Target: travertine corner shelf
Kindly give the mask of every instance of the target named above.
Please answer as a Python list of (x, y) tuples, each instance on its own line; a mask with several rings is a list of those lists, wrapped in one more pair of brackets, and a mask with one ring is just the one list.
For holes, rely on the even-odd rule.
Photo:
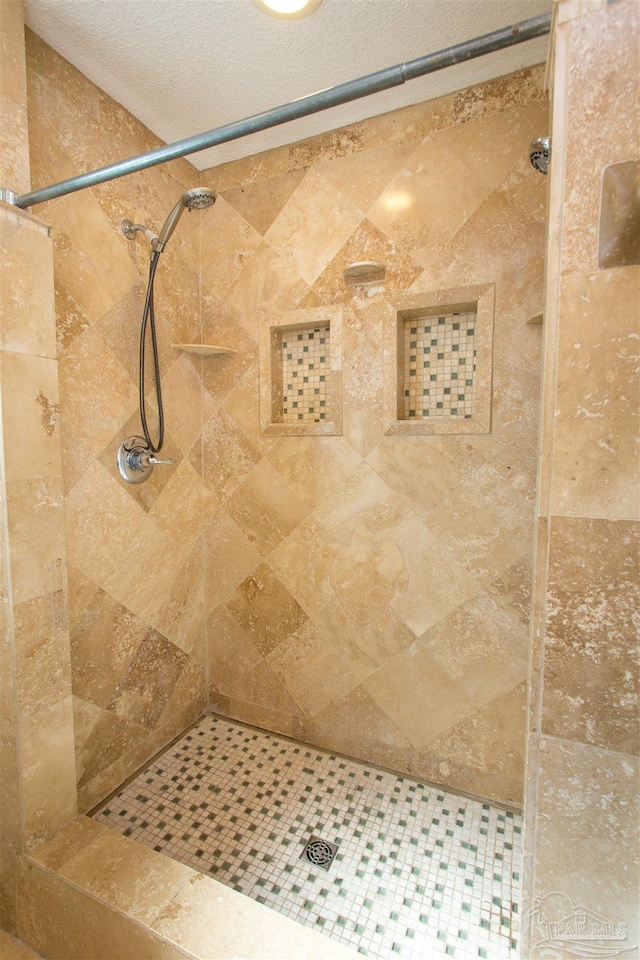
[(543, 325), (543, 313), (544, 312), (540, 311), (532, 315), (527, 321), (526, 320), (527, 325)]
[(179, 349), (187, 353), (203, 356), (226, 355), (237, 354), (237, 350), (225, 347), (206, 344), (199, 344), (173, 344), (173, 349)]

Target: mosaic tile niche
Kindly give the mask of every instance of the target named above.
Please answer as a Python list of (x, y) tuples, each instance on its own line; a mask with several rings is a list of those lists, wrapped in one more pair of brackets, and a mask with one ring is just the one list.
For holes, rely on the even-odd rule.
[(473, 406), (473, 386), (476, 363), (475, 334), (476, 310), (465, 312), (456, 311), (438, 316), (427, 315), (403, 320), (404, 332), (404, 361), (403, 420), (422, 419), (428, 417), (448, 417), (468, 420), (472, 418)]
[(341, 325), (338, 310), (331, 308), (295, 311), (286, 315), (267, 318), (263, 333), (261, 372), (262, 382), (262, 431), (268, 433), (303, 435), (332, 434), (341, 433)]
[(424, 434), (487, 433), (491, 431), (491, 411), (494, 292), (493, 284), (436, 292), (422, 296), (410, 297), (393, 304), (397, 309), (387, 311), (385, 342), (387, 355), (396, 361), (387, 365), (384, 397), (386, 433)]
[(281, 386), (278, 392), (278, 408), (274, 409), (274, 419), (287, 423), (317, 423), (328, 419), (329, 392), (326, 372), (330, 366), (330, 327), (325, 325), (276, 332), (275, 336), (281, 352)]

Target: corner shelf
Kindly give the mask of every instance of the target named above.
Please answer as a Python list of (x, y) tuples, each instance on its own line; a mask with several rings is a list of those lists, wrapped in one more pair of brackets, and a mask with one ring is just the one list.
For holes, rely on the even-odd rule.
[(181, 350), (184, 352), (197, 355), (204, 357), (218, 355), (231, 355), (237, 353), (237, 350), (220, 346), (205, 344), (172, 344), (173, 348)]

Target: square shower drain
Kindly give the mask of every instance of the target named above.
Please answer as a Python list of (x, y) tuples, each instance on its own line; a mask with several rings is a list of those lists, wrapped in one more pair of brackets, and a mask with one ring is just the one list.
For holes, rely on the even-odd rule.
[(324, 839), (312, 836), (307, 842), (301, 855), (300, 859), (308, 862), (325, 870), (329, 869), (338, 851), (338, 846)]

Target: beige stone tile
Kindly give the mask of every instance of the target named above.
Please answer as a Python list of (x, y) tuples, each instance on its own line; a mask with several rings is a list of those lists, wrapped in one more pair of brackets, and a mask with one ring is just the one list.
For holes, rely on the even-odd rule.
[(260, 555), (237, 525), (229, 516), (223, 508), (211, 514), (204, 524), (205, 555), (205, 597), (207, 610), (211, 610), (218, 606), (245, 578), (260, 562)]
[(93, 456), (66, 423), (60, 422), (61, 462), (63, 485), (65, 496), (69, 494), (75, 484), (93, 461)]
[(65, 548), (62, 485), (60, 478), (51, 477), (35, 480), (7, 481), (6, 488), (9, 538), (11, 545), (11, 569), (13, 601), (18, 603), (55, 592), (63, 588)]
[(451, 126), (454, 121), (453, 111), (454, 95), (448, 95), (438, 98), (392, 111), (363, 121), (364, 146), (369, 149), (409, 141), (421, 140), (435, 129)]
[(68, 585), (67, 594), (68, 617), (69, 627), (71, 631), (79, 619), (83, 614), (98, 590), (98, 586), (73, 565), (67, 563), (67, 581)]
[(552, 517), (550, 533), (542, 727), (543, 733), (636, 755), (640, 746), (633, 718), (637, 710), (638, 671), (634, 653), (638, 633), (640, 537), (637, 522), (596, 519)]
[(0, 92), (0, 138), (3, 144), (2, 159), (0, 163), (0, 173), (2, 181), (11, 185), (10, 189), (19, 194), (30, 191), (30, 178), (28, 144), (28, 121), (26, 104), (16, 104), (14, 100)]
[[(359, 680), (369, 676), (398, 653), (415, 641), (415, 633), (401, 621), (391, 607), (386, 607), (377, 620), (371, 619), (369, 607), (358, 607), (355, 599), (349, 609), (340, 599), (333, 599), (319, 611), (313, 614), (313, 621), (327, 639), (338, 647), (352, 674)], [(367, 619), (357, 620), (354, 613), (362, 615)]]
[[(546, 951), (545, 945), (537, 943), (545, 938), (545, 920), (571, 915), (575, 906), (591, 911), (615, 924), (625, 923), (627, 939), (618, 945), (638, 943), (638, 910), (634, 879), (638, 870), (637, 818), (635, 807), (638, 771), (637, 761), (625, 755), (585, 745), (543, 738), (540, 744), (537, 822), (538, 830), (544, 829), (535, 851), (535, 879), (530, 893), (531, 905), (539, 900), (531, 932), (531, 957), (543, 957)], [(589, 868), (596, 863), (597, 870)]]
[(271, 445), (273, 441), (268, 438), (262, 438), (260, 434), (259, 385), (259, 376), (257, 364), (254, 364), (238, 381), (226, 398), (221, 406), (224, 413), (229, 416), (232, 421), (250, 440), (257, 449), (261, 451)]
[(464, 476), (482, 466), (485, 461), (467, 438), (452, 436), (407, 437), (401, 436), (384, 436), (367, 457), (367, 462), (387, 485), (407, 500), (413, 511), (426, 521), (444, 498), (453, 491)]
[(2, 46), (3, 59), (0, 74), (0, 92), (19, 104), (26, 102), (24, 18), (21, 6), (16, 0), (5, 0), (2, 9), (2, 20), (0, 24), (0, 42)]
[(300, 736), (306, 742), (391, 768), (399, 769), (401, 765), (397, 759), (412, 747), (388, 715), (378, 705), (362, 685), (344, 697), (332, 704), (311, 720), (307, 720), (298, 727)]
[(361, 150), (363, 145), (362, 126), (358, 124), (338, 129), (294, 143), (289, 146), (289, 170), (298, 170), (316, 166), (335, 158), (351, 155)]
[[(135, 556), (148, 545), (147, 532), (155, 526), (120, 484), (111, 478), (100, 462), (94, 461), (85, 472), (65, 500), (66, 544), (68, 561), (98, 586), (104, 586), (116, 566), (126, 557)], [(91, 551), (86, 550), (87, 543), (91, 543)]]
[(252, 639), (223, 603), (207, 616), (206, 626), (209, 675), (216, 685), (218, 691), (228, 695), (234, 684), (249, 670), (256, 666), (263, 658)]
[(270, 654), (268, 660), (270, 667), (281, 677), (292, 696), (307, 717), (312, 717), (327, 707), (330, 703), (345, 696), (357, 686), (358, 680), (351, 671), (349, 657), (339, 646), (335, 644), (309, 620)]
[(391, 602), (391, 606), (400, 619), (418, 636), (466, 601), (477, 594), (479, 587), (474, 570), (469, 573), (460, 562), (459, 556), (445, 545), (442, 539), (435, 537), (428, 526), (411, 513), (388, 531), (389, 538), (396, 544), (406, 569), (407, 583), (405, 591), (397, 590)]
[(201, 532), (203, 517), (218, 507), (219, 503), (211, 489), (204, 484), (199, 474), (187, 459), (184, 459), (173, 474), (149, 511), (149, 516), (155, 520), (160, 528), (178, 544), (183, 552), (188, 553)]
[(262, 456), (256, 448), (222, 411), (218, 410), (205, 424), (202, 433), (203, 459), (203, 480), (211, 489), (216, 497), (223, 502), (231, 495), (249, 474), (255, 465), (261, 460)]
[(300, 276), (291, 262), (277, 254), (273, 248), (263, 242), (245, 263), (235, 282), (225, 297), (224, 306), (237, 320), (250, 337), (255, 339), (257, 335), (259, 310), (274, 314), (280, 310), (291, 310), (301, 305), (303, 300), (309, 293), (309, 286)]
[(123, 960), (139, 960), (143, 957), (152, 960), (175, 960), (186, 955), (173, 944), (165, 942), (122, 913), (114, 911), (110, 905), (102, 903), (67, 881), (28, 861), (22, 865), (20, 880), (22, 895), (19, 923), (21, 935), (52, 960), (84, 960), (100, 956), (117, 957)]
[[(548, 203), (548, 188), (547, 178), (542, 175), (532, 166), (527, 150), (514, 165), (499, 185), (499, 190), (523, 213), (538, 222), (545, 222)], [(537, 130), (548, 131), (549, 121), (541, 123)], [(549, 105), (543, 101), (545, 109), (543, 115), (549, 113)], [(542, 135), (536, 132), (532, 138)]]
[(522, 495), (502, 479), (490, 465), (485, 465), (462, 479), (458, 487), (445, 497), (428, 518), (428, 528), (471, 574), (478, 583), (486, 583), (494, 579), (521, 557), (524, 545), (531, 542), (533, 531), (533, 510)]
[(0, 309), (0, 327), (3, 349), (51, 358), (55, 356), (55, 339), (53, 289), (53, 260), (51, 240), (43, 234), (3, 219), (0, 223), (0, 254), (7, 277), (11, 276), (11, 282), (3, 285), (3, 294)]
[(102, 901), (134, 917), (140, 922), (150, 925), (185, 884), (189, 883), (195, 873), (190, 868), (143, 846), (111, 830), (105, 830), (82, 850), (66, 861), (58, 873)]
[(215, 204), (208, 212), (205, 225), (201, 237), (201, 261), (202, 283), (215, 297), (222, 298), (229, 289), (246, 261), (261, 243), (261, 235), (237, 211), (234, 207), (219, 195)]
[(321, 163), (318, 167), (318, 172), (350, 200), (356, 206), (365, 213), (401, 167), (407, 158), (419, 144), (422, 138), (414, 139), (407, 138), (399, 142), (366, 150), (361, 150), (356, 153)]
[(382, 438), (384, 429), (383, 418), (383, 380), (382, 327), (380, 313), (377, 303), (364, 306), (355, 303), (351, 309), (345, 310), (343, 327), (344, 361), (344, 436), (361, 456), (366, 456)]
[(58, 385), (55, 360), (18, 353), (7, 353), (2, 356), (2, 397), (5, 464), (5, 475), (8, 480), (17, 480), (59, 476), (61, 472)]
[(122, 772), (119, 779), (110, 778), (98, 794), (92, 794), (88, 803), (83, 795), (83, 789), (100, 773), (107, 770), (136, 745), (144, 744), (149, 731), (118, 716), (112, 712), (102, 709), (75, 696), (73, 702), (76, 766), (78, 786), (78, 806), (80, 810), (88, 810), (126, 778), (129, 773), (136, 769), (135, 763), (127, 772)]
[(73, 721), (71, 695), (56, 703), (32, 713), (20, 723), (20, 736), (22, 763), (24, 834), (27, 845), (48, 837), (76, 814), (75, 768), (73, 742)]
[[(95, 322), (94, 326), (134, 385), (138, 383), (140, 330), (147, 284), (140, 281)], [(58, 313), (58, 333), (65, 348), (77, 336), (78, 329), (87, 322), (77, 305), (60, 283), (55, 293)], [(164, 310), (160, 309), (155, 315), (160, 369), (163, 377), (178, 356), (172, 346), (172, 329)], [(154, 381), (150, 332), (147, 330), (147, 363), (145, 371), (145, 384), (150, 388)]]
[(258, 664), (245, 672), (233, 685), (230, 692), (231, 702), (239, 700), (244, 703), (253, 704), (263, 709), (288, 716), (302, 713), (302, 708), (289, 691), (282, 676), (277, 672), (273, 670), (268, 661), (262, 660)]
[(78, 815), (61, 829), (51, 838), (30, 851), (29, 856), (31, 860), (56, 872), (73, 857), (82, 852), (100, 835), (109, 828), (88, 817)]
[(454, 94), (453, 113), (456, 123), (462, 123), (488, 116), (493, 113), (506, 110), (516, 105), (525, 105), (530, 102), (545, 98), (544, 87), (545, 64), (538, 64), (465, 89)]
[(267, 655), (303, 624), (308, 618), (304, 611), (267, 565), (263, 563), (258, 566), (251, 575), (247, 577), (227, 599), (227, 607), (251, 638), (263, 656)]
[(527, 680), (528, 631), (524, 625), (518, 627), (510, 616), (499, 608), (493, 600), (482, 593), (457, 609), (451, 615), (423, 634), (421, 641), (433, 659), (463, 691), (477, 709)]
[(121, 678), (112, 696), (107, 704), (107, 708), (128, 721), (151, 729), (155, 727), (162, 711), (186, 662), (186, 654), (165, 638), (154, 630), (150, 630), (141, 642)]
[[(287, 736), (294, 736), (294, 729), (295, 717), (289, 712), (284, 713), (262, 705), (234, 698), (224, 697), (221, 701), (212, 700), (212, 708), (229, 717), (270, 732)], [(216, 704), (220, 701), (220, 707)]]
[(287, 173), (288, 169), (288, 146), (283, 146), (211, 168), (202, 172), (202, 181), (211, 184), (218, 190), (222, 192), (239, 185), (243, 185)]
[[(636, 4), (627, 3), (613, 14), (605, 7), (592, 14), (588, 20), (571, 27), (568, 55), (571, 64), (580, 64), (569, 72), (566, 95), (568, 118), (566, 130), (565, 176), (562, 233), (562, 273), (590, 273), (597, 269), (597, 232), (603, 168), (610, 163), (639, 157), (640, 137), (637, 120), (637, 105), (640, 92), (640, 54), (636, 40), (639, 28), (639, 13)], [(625, 62), (627, 69), (619, 70), (619, 62)]]
[(162, 390), (167, 428), (175, 439), (183, 453), (187, 453), (201, 432), (202, 388), (202, 382), (189, 359), (185, 356), (181, 356), (171, 366), (162, 378)]
[(532, 570), (533, 560), (530, 550), (521, 559), (507, 569), (488, 585), (487, 592), (495, 600), (499, 607), (520, 624), (529, 625), (532, 596)]
[(225, 507), (227, 512), (262, 556), (266, 556), (282, 541), (287, 538), (306, 517), (309, 510), (298, 499), (290, 488), (266, 459), (262, 459), (254, 468), (248, 477), (227, 501)]
[[(404, 250), (365, 217), (360, 223), (326, 268), (314, 283), (314, 290), (327, 303), (348, 303), (365, 297), (384, 293), (388, 290), (402, 290), (411, 286), (421, 272), (421, 268), (412, 260)], [(344, 271), (351, 264), (364, 261), (385, 264), (385, 279), (373, 287), (349, 287), (344, 280)]]
[[(393, 721), (401, 732), (414, 746), (419, 747), (429, 743), (474, 712), (474, 706), (461, 689), (435, 661), (420, 642), (416, 642), (397, 655), (380, 670), (364, 681), (364, 687), (382, 709)], [(424, 710), (425, 704), (429, 704), (429, 710)]]
[(278, 254), (292, 261), (301, 277), (309, 284), (313, 283), (355, 229), (362, 218), (362, 213), (312, 168), (286, 204), (265, 235), (265, 239)]
[(433, 132), (432, 138), (452, 152), (461, 161), (471, 168), (494, 188), (499, 185), (520, 159), (527, 154), (532, 139), (548, 134), (549, 102), (541, 98), (525, 105), (518, 105), (459, 124)]
[(74, 695), (105, 709), (123, 674), (148, 630), (148, 625), (102, 590), (98, 590), (88, 601), (77, 618), (71, 631), (71, 658)]
[(23, 943), (3, 930), (0, 930), (0, 953), (4, 960), (37, 960), (41, 955), (36, 953)]
[(277, 440), (271, 448), (266, 451), (267, 458), (300, 499), (310, 507), (315, 507), (323, 497), (333, 493), (342, 486), (352, 471), (361, 464), (361, 458), (343, 437), (325, 437), (321, 438), (300, 436), (293, 438), (284, 438)]
[[(218, 355), (203, 359), (202, 372), (203, 383), (210, 396), (217, 402), (223, 401), (242, 375), (248, 370), (257, 358), (257, 345), (239, 321), (227, 312), (217, 300), (205, 293), (203, 297), (202, 316), (203, 342), (235, 350), (234, 354)], [(214, 410), (206, 408), (207, 394), (205, 394), (204, 422)]]
[(335, 598), (328, 576), (327, 564), (323, 555), (323, 548), (327, 539), (326, 531), (311, 516), (304, 521), (284, 540), (271, 553), (268, 558), (268, 565), (310, 617)]
[(447, 785), (451, 788), (495, 800), (520, 805), (522, 801), (522, 776), (524, 764), (525, 722), (527, 690), (525, 684), (520, 684), (461, 721), (421, 750), (415, 751), (401, 768), (420, 778)]
[[(119, 237), (109, 224), (100, 207), (90, 191), (83, 191), (58, 200), (46, 211), (53, 224), (54, 260), (56, 274), (90, 321), (96, 320), (126, 294), (139, 278), (126, 246), (129, 242), (121, 233)], [(109, 263), (109, 269), (105, 270), (104, 264)]]
[(284, 205), (289, 199), (304, 176), (304, 169), (298, 169), (292, 172), (254, 182), (249, 182), (225, 191), (224, 198), (250, 225), (262, 235), (266, 232)]
[(554, 461), (550, 509), (552, 513), (579, 516), (604, 516), (614, 519), (637, 519), (639, 515), (638, 462), (633, 440), (638, 431), (638, 333), (640, 329), (640, 309), (638, 296), (640, 267), (601, 270), (589, 276), (565, 277), (562, 282), (560, 303), (561, 329), (558, 347), (560, 360), (558, 372)]
[(387, 235), (413, 254), (419, 263), (443, 248), (480, 205), (490, 192), (490, 186), (450, 151), (428, 136), (411, 155), (407, 162), (368, 211), (368, 218)]
[[(295, 922), (204, 876), (198, 876), (178, 894), (153, 924), (153, 930), (195, 955), (205, 955), (212, 960), (228, 960), (255, 955), (257, 949), (261, 957), (282, 960), (343, 960), (350, 958), (353, 952), (314, 931), (307, 930)], [(231, 930), (228, 922), (229, 915), (236, 918)]]
[(193, 659), (189, 659), (186, 663), (162, 712), (160, 723), (153, 736), (159, 736), (157, 749), (169, 743), (182, 733), (204, 714), (207, 708), (207, 676), (204, 664)]
[(16, 686), (18, 717), (22, 718), (48, 707), (69, 696), (71, 692), (71, 669), (66, 612), (66, 599), (63, 589), (53, 593), (15, 604), (13, 612), (14, 621), (13, 625), (15, 652)]
[(90, 327), (76, 338), (64, 352), (59, 362), (61, 416), (83, 443), (95, 456), (99, 455), (122, 425), (129, 419), (137, 405), (137, 395), (136, 384), (127, 375), (98, 333)]
[(204, 662), (205, 654), (202, 633), (205, 607), (204, 584), (204, 545), (200, 540), (180, 569), (174, 581), (165, 592), (165, 596), (157, 611), (151, 619), (154, 626), (164, 636), (190, 656)]

